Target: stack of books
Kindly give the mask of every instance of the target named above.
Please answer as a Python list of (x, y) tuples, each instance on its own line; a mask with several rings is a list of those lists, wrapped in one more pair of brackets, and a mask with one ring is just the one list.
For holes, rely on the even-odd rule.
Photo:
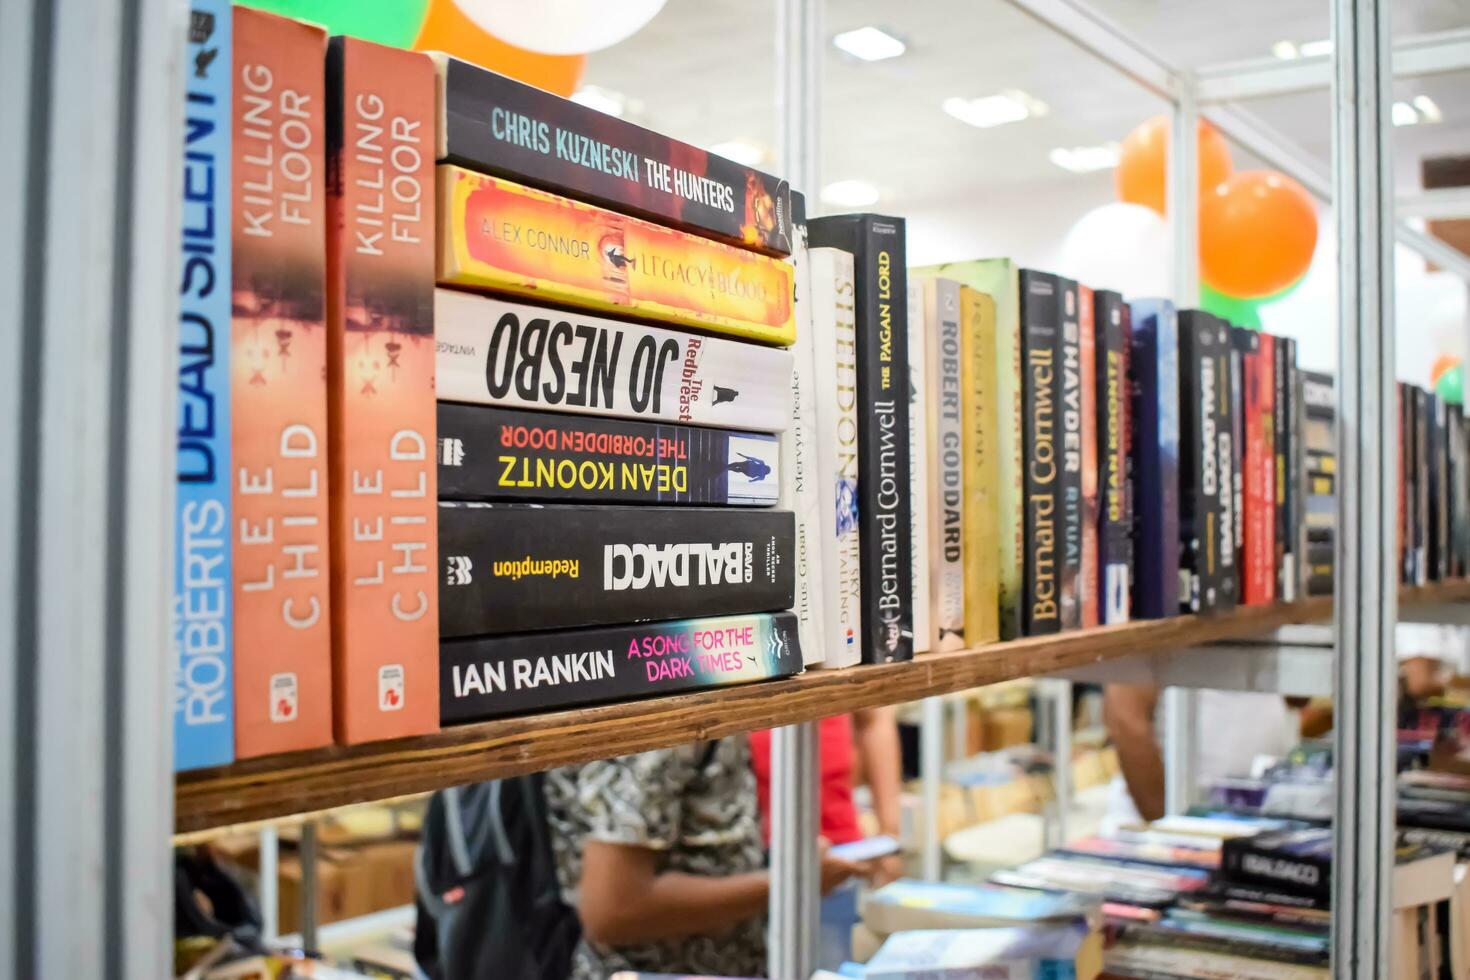
[(1402, 584), (1417, 585), (1465, 576), (1470, 564), (1470, 451), (1462, 406), (1449, 404), (1440, 396), (1411, 384), (1398, 384), (1399, 500), (1399, 555)]
[(1315, 372), (1302, 372), (1305, 419), (1303, 431), (1305, 487), (1306, 560), (1306, 594), (1311, 595), (1332, 595), (1334, 586), (1337, 502), (1336, 497), (1337, 451), (1336, 401), (1333, 376)]

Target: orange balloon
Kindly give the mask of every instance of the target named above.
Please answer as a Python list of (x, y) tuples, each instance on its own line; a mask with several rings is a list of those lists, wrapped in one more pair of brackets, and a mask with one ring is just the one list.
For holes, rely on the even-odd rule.
[(1460, 364), (1460, 359), (1450, 354), (1441, 354), (1434, 360), (1430, 375), (1430, 388), (1432, 389), (1436, 387), (1441, 377), (1448, 371)]
[[(1118, 197), (1122, 201), (1146, 206), (1162, 214), (1166, 213), (1167, 187), (1167, 166), (1171, 125), (1168, 116), (1158, 115), (1137, 126), (1123, 141), (1115, 177)], [(1202, 120), (1198, 125), (1198, 166), (1200, 193), (1201, 198), (1234, 172), (1226, 139), (1211, 125)]]
[(1291, 178), (1273, 171), (1246, 171), (1235, 174), (1202, 198), (1199, 220), (1200, 268), (1201, 278), (1214, 289), (1231, 296), (1248, 299), (1271, 295), (1293, 284), (1308, 270), (1317, 242), (1318, 224), (1315, 205), (1305, 189)]
[(586, 55), (550, 55), (533, 52), (508, 44), (483, 30), (461, 12), (453, 0), (430, 0), (429, 8), (414, 45), (416, 51), (438, 50), (562, 96), (570, 96), (578, 85), (586, 63)]

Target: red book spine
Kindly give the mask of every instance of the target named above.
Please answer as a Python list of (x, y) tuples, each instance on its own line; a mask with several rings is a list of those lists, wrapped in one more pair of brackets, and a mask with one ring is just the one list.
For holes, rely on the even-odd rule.
[(1079, 340), (1081, 371), (1082, 502), (1083, 506), (1081, 563), (1079, 574), (1082, 601), (1081, 624), (1084, 628), (1097, 626), (1100, 621), (1097, 523), (1099, 500), (1097, 460), (1096, 337), (1093, 290), (1079, 284)]
[(328, 745), (332, 739), (332, 716), (328, 509), (327, 332), (325, 328), (325, 271), (324, 32), (316, 27), (244, 7), (235, 7), (232, 168), (232, 257), (231, 396), (232, 400), (237, 756), (241, 758)]
[(433, 732), (439, 725), (434, 287), (435, 267), (434, 151), (435, 71), (429, 56), (346, 37), (334, 37), (327, 52), (329, 156), (327, 262), (328, 280), (333, 642), (337, 741), (347, 744)]
[(1270, 603), (1274, 596), (1275, 575), (1272, 570), (1274, 547), (1274, 461), (1271, 414), (1274, 397), (1271, 368), (1274, 358), (1272, 337), (1261, 334), (1259, 350), (1244, 355), (1243, 373), (1246, 386), (1245, 407), (1246, 418), (1245, 479), (1244, 601), (1248, 604)]

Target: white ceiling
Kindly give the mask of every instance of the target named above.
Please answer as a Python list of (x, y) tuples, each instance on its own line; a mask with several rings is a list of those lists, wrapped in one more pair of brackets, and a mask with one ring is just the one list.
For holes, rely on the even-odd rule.
[[(1119, 140), (1139, 121), (1164, 109), (1163, 104), (1002, 0), (828, 0), (824, 17), (827, 35), (874, 23), (906, 39), (910, 50), (901, 58), (875, 63), (854, 62), (828, 46), (824, 78), (822, 180), (859, 178), (876, 184), (884, 195), (877, 208), (898, 213), (977, 193), (1041, 193), (1053, 182), (1098, 180), (1073, 176), (1048, 162), (1050, 149)], [(631, 100), (630, 118), (700, 145), (742, 138), (770, 147), (775, 141), (774, 72), (775, 3), (770, 0), (673, 0), (641, 33), (613, 48), (590, 56), (585, 82), (621, 92)], [(1327, 0), (1095, 0), (1094, 5), (1176, 64), (1195, 67), (1266, 56), (1275, 40), (1308, 41), (1328, 36)], [(1394, 134), (1401, 186), (1416, 186), (1420, 155), (1470, 150), (1470, 73), (1401, 82), (1399, 97), (1425, 92), (1435, 99), (1446, 117), (1442, 125), (1399, 128)], [(1325, 173), (1330, 142), (1329, 98), (1325, 92), (1250, 102), (1253, 111), (1319, 158)], [(1047, 116), (988, 130), (975, 129), (949, 117), (939, 107), (946, 96), (983, 96), (1008, 88), (1019, 88), (1051, 107)], [(1402, 36), (1470, 26), (1470, 0), (1398, 0), (1395, 29)], [(1253, 163), (1237, 151), (1237, 164)]]

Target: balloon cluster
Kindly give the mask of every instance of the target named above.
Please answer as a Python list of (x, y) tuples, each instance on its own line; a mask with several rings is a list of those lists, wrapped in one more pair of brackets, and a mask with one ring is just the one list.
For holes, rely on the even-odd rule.
[[(1318, 230), (1316, 209), (1308, 193), (1293, 179), (1272, 170), (1235, 171), (1224, 137), (1212, 126), (1201, 121), (1198, 133), (1199, 213), (1199, 252), (1202, 308), (1242, 325), (1260, 327), (1259, 306), (1285, 296), (1304, 277), (1316, 246)], [(1116, 176), (1118, 195), (1122, 201), (1143, 205), (1163, 214), (1166, 208), (1166, 179), (1170, 123), (1162, 114), (1145, 121), (1123, 140)]]

